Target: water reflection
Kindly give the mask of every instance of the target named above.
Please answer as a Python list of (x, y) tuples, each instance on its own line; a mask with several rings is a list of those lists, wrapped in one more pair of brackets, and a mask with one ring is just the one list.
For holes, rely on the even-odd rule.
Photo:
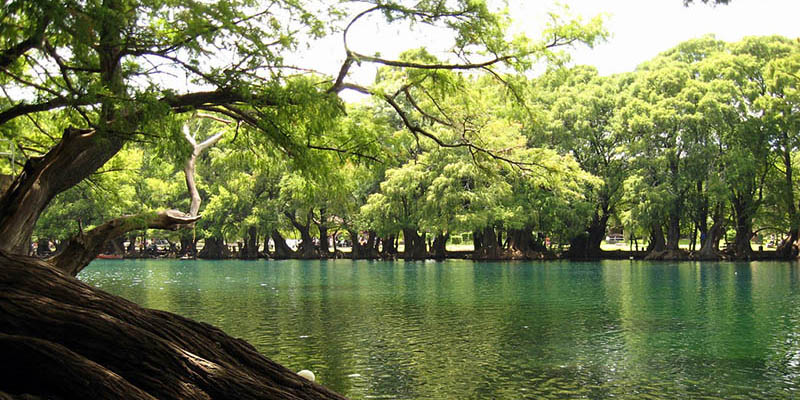
[(312, 369), (320, 382), (352, 398), (445, 399), (455, 398), (498, 399), (543, 398), (794, 398), (800, 385), (800, 312), (797, 264), (784, 263), (651, 263), (622, 261), (595, 263), (474, 263), (465, 261), (401, 263), (334, 261), (227, 262), (123, 261), (96, 261), (81, 274), (81, 279), (148, 307), (168, 310), (221, 327), (231, 335), (244, 338), (268, 356), (294, 370)]

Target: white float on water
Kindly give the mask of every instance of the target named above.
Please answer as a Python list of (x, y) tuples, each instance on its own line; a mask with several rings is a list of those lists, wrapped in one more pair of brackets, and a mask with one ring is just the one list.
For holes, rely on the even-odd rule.
[(299, 371), (297, 374), (302, 377), (313, 382), (314, 380), (315, 382), (315, 376), (313, 372), (309, 370), (304, 370), (306, 369)]

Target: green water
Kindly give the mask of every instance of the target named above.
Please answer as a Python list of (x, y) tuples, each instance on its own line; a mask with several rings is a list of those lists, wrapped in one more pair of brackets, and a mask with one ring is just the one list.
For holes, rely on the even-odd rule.
[(677, 264), (613, 261), (594, 263), (474, 263), (466, 261), (407, 263), (332, 261), (263, 261), (255, 262), (125, 261), (96, 261), (81, 274), (80, 279), (148, 307), (166, 310), (217, 325), (233, 336), (244, 338), (268, 356), (294, 370), (311, 369), (319, 382), (354, 399), (415, 399), (664, 398), (775, 399), (800, 397), (800, 266), (788, 263), (683, 263)]

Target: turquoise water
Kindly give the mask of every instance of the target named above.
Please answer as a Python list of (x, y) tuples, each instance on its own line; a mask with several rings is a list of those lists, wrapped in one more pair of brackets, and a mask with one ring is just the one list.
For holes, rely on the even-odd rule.
[(775, 399), (800, 397), (800, 270), (797, 263), (651, 263), (630, 261), (518, 263), (429, 262), (307, 261), (145, 261), (97, 260), (79, 275), (82, 280), (147, 307), (166, 310), (219, 326), (229, 334), (246, 339), (266, 355), (294, 370), (311, 369), (319, 382), (353, 399), (431, 399), (648, 398)]

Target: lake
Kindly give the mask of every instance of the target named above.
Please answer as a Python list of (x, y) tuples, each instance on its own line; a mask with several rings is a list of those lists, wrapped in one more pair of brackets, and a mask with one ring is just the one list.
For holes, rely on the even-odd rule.
[(329, 261), (221, 261), (97, 260), (79, 275), (79, 279), (147, 307), (170, 311), (214, 325), (255, 345), (262, 353), (293, 370), (309, 369), (315, 372), (317, 381), (353, 399), (466, 399), (631, 398), (787, 399), (800, 396), (800, 268), (797, 263), (651, 263), (639, 261), (474, 263), (470, 261), (425, 262)]

